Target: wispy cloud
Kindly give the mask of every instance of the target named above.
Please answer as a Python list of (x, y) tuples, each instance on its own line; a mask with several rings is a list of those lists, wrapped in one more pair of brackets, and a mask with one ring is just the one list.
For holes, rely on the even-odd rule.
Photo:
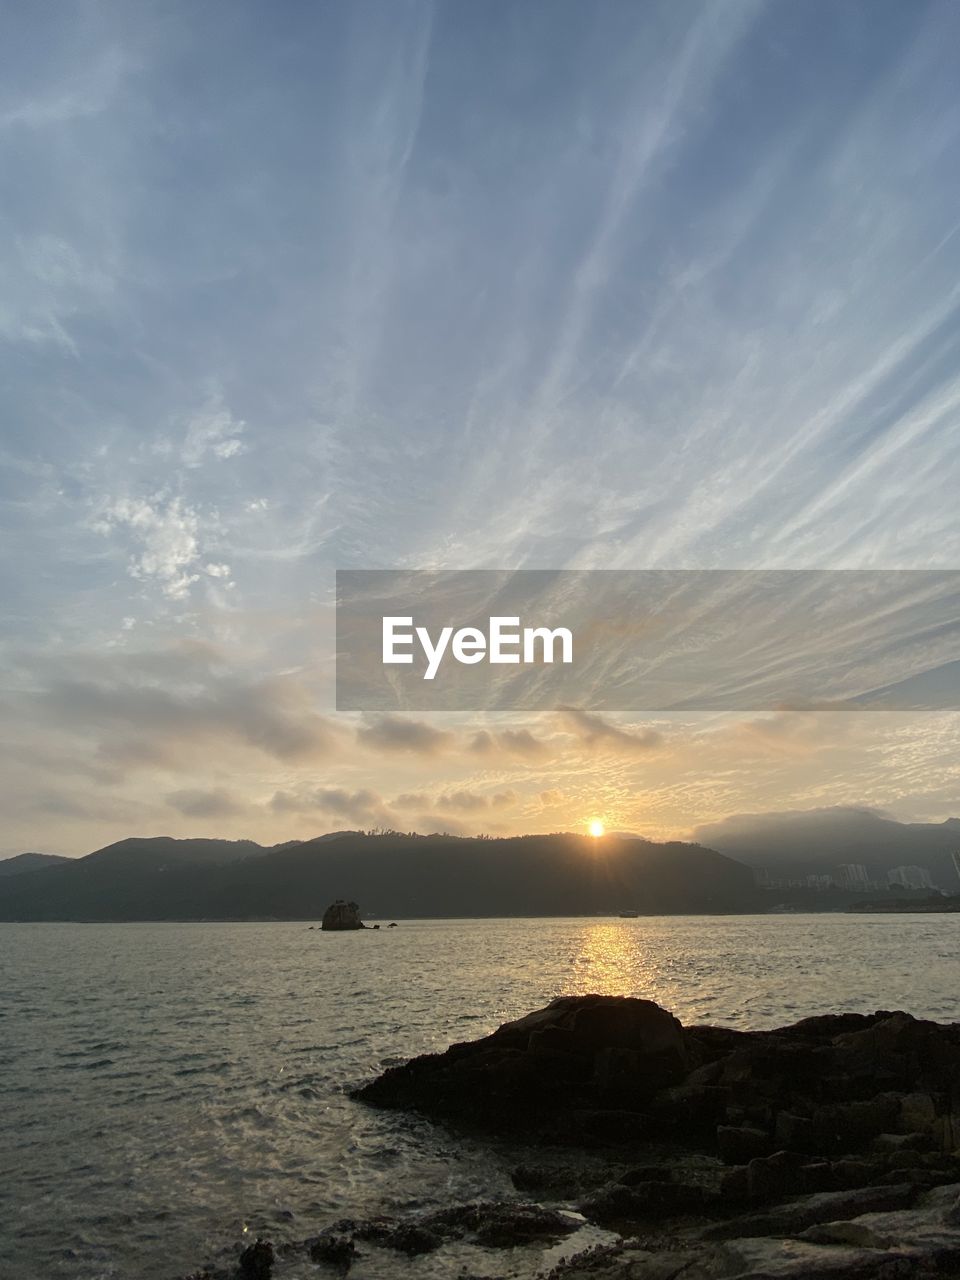
[[(22, 5), (0, 51), (0, 170), (6, 193), (0, 267), (0, 356), (6, 393), (0, 459), (5, 724), (3, 800), (11, 848), (81, 844), (93, 830), (214, 827), (271, 838), (331, 823), (454, 824), (465, 830), (575, 824), (598, 812), (623, 829), (675, 832), (728, 811), (858, 801), (909, 813), (941, 812), (958, 793), (949, 716), (835, 720), (794, 716), (643, 725), (578, 706), (534, 721), (337, 717), (331, 707), (335, 567), (952, 567), (960, 556), (957, 343), (960, 332), (960, 126), (955, 61), (960, 11), (948, 4), (877, 6), (854, 0), (826, 24), (815, 5), (585, 5), (559, 0), (479, 7), (371, 0), (362, 6), (240, 6), (225, 41), (220, 7), (192, 6), (180, 25), (134, 23), (122, 4), (85, 5), (54, 25)], [(210, 646), (203, 661), (168, 643), (171, 634)], [(219, 49), (197, 77), (196, 49)]]

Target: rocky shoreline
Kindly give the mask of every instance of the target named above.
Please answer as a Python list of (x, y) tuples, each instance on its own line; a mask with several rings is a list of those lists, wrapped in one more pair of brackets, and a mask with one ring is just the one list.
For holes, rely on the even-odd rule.
[(315, 1236), (276, 1248), (261, 1240), (246, 1249), (232, 1275), (264, 1280), (291, 1255), (307, 1256), (322, 1269), (344, 1275), (365, 1251), (417, 1259), (463, 1240), (493, 1251), (546, 1245), (595, 1229), (594, 1244), (547, 1270), (551, 1280), (703, 1280), (817, 1276), (829, 1280), (881, 1277), (960, 1276), (960, 1024), (939, 1024), (888, 1011), (809, 1018), (778, 1030), (747, 1032), (682, 1024), (653, 1002), (623, 997), (565, 997), (480, 1039), (391, 1068), (353, 1095), (367, 1105), (410, 1110), (525, 1153), (512, 1172), (517, 1202), (455, 1205), (427, 1215), (329, 1223)]

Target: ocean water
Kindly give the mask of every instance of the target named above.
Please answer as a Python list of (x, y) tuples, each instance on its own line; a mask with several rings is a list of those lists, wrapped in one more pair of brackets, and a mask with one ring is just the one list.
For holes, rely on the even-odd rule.
[[(474, 1038), (562, 993), (633, 994), (655, 999), (687, 1022), (704, 1021), (747, 1028), (779, 1025), (816, 1012), (902, 1008), (938, 1020), (960, 1020), (960, 915), (759, 917), (425, 921), (356, 934), (323, 934), (302, 923), (0, 925), (0, 1274), (13, 1280), (169, 1280), (208, 1261), (221, 1261), (259, 1232), (277, 1241), (303, 1239), (339, 1217), (426, 1209), (476, 1197), (516, 1197), (509, 1179), (511, 1151), (458, 1138), (422, 1119), (368, 1110), (345, 1093), (392, 1061)], [(416, 1260), (359, 1260), (350, 1274), (356, 1280), (381, 1276), (532, 1275), (545, 1256), (527, 1248), (491, 1259), (463, 1247)], [(277, 1268), (277, 1280), (320, 1275), (317, 1266), (300, 1261)]]

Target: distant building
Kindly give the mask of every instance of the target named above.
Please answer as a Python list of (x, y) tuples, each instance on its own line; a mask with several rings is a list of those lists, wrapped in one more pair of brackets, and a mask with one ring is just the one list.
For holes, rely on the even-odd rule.
[(932, 889), (936, 888), (928, 870), (917, 866), (900, 866), (888, 872), (888, 884), (911, 889)]
[(812, 874), (807, 876), (806, 881), (807, 886), (818, 891), (825, 891), (834, 886), (834, 880), (832, 876), (828, 874)]
[(835, 879), (838, 887), (849, 890), (862, 891), (867, 891), (874, 887), (874, 883), (870, 878), (866, 867), (862, 864), (842, 864), (836, 870)]

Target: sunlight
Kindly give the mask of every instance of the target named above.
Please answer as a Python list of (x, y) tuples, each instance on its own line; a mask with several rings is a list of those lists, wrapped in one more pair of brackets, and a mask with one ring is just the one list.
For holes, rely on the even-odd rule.
[(605, 834), (605, 828), (603, 822), (598, 819), (591, 819), (588, 825), (588, 829), (590, 837), (599, 838)]

